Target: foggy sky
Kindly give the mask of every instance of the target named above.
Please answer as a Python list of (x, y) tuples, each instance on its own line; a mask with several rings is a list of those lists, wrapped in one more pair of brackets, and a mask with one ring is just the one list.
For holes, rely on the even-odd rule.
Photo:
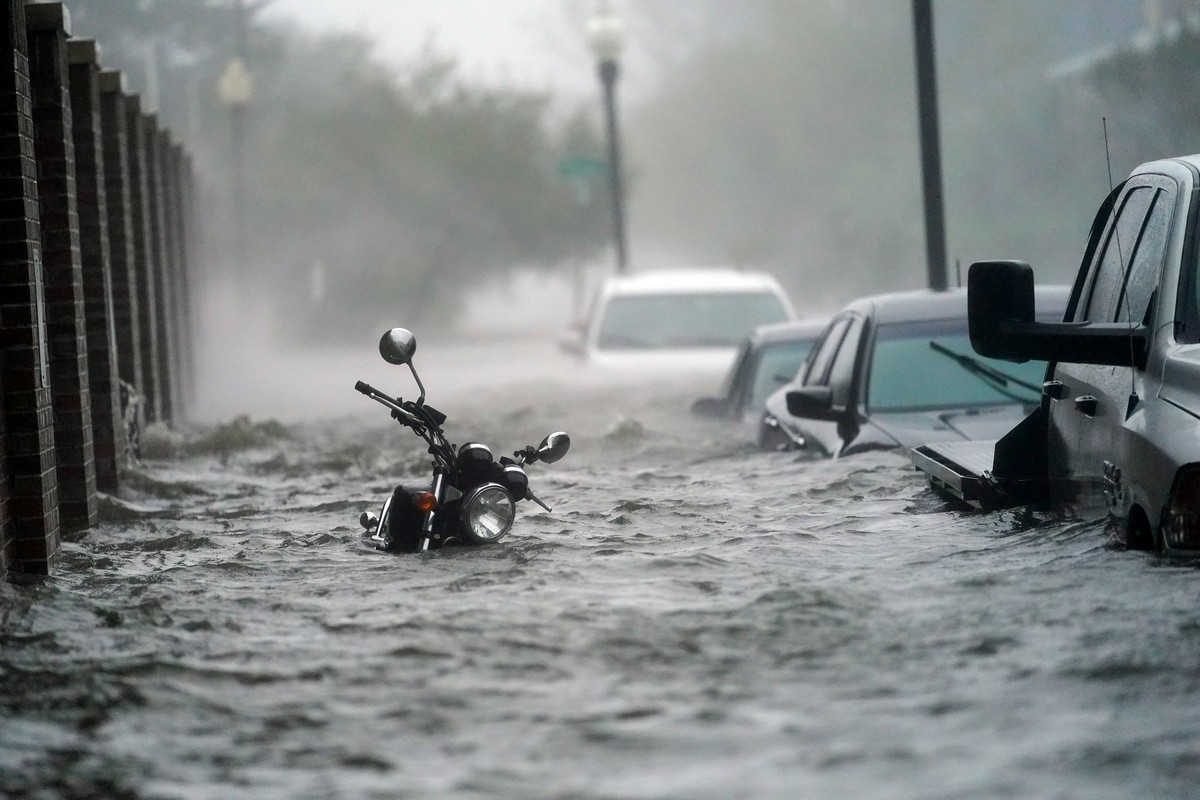
[(560, 0), (343, 0), (275, 0), (263, 17), (271, 19), (290, 19), (309, 29), (322, 32), (344, 30), (365, 35), (379, 43), (378, 56), (393, 64), (412, 62), (430, 42), (438, 51), (457, 57), (464, 76), (482, 83), (511, 83), (575, 94), (595, 90), (590, 70), (571, 70), (572, 64), (588, 59), (581, 32), (572, 30)]

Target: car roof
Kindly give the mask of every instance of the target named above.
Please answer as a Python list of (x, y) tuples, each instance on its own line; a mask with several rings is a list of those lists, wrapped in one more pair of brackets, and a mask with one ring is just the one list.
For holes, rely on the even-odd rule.
[(657, 270), (608, 277), (602, 290), (606, 294), (653, 294), (702, 292), (738, 292), (779, 291), (778, 282), (768, 273), (721, 268), (681, 269)]
[(770, 323), (755, 327), (747, 337), (749, 341), (758, 345), (797, 341), (812, 340), (818, 338), (828, 324), (828, 318), (809, 318), (793, 322)]
[[(941, 291), (928, 289), (879, 294), (859, 298), (844, 306), (843, 311), (854, 311), (874, 318), (877, 323), (884, 324), (927, 320), (967, 318), (967, 290), (963, 288), (953, 288)], [(1037, 285), (1035, 289), (1035, 310), (1039, 318), (1056, 315), (1061, 319), (1069, 298), (1071, 287), (1063, 285)]]
[(1189, 166), (1193, 169), (1200, 170), (1200, 154), (1192, 154), (1153, 161), (1142, 164), (1135, 168), (1131, 174), (1136, 174), (1148, 172), (1154, 172), (1163, 170), (1165, 166), (1171, 163), (1182, 164)]

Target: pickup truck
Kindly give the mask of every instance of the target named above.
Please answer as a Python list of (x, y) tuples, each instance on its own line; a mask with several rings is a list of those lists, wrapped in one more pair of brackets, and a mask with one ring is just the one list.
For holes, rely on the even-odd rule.
[(1085, 519), (1106, 518), (1111, 532), (1129, 546), (1178, 555), (1200, 555), (1200, 256), (1197, 229), (1200, 212), (1200, 154), (1144, 163), (1110, 193), (1096, 214), (1062, 323), (1037, 322), (1034, 308), (1033, 273), (1028, 264), (1016, 261), (988, 261), (972, 264), (968, 274), (969, 333), (973, 349), (981, 355), (1019, 362), (1032, 359), (1048, 361), (1039, 407), (996, 442), (931, 443), (911, 450), (911, 458), (937, 494), (986, 510), (1017, 505), (1053, 504)]

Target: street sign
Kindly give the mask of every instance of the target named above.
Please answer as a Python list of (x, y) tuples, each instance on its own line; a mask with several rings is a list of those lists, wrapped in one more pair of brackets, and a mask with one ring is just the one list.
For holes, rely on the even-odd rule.
[(609, 175), (609, 166), (606, 160), (579, 156), (562, 159), (558, 165), (558, 174), (570, 180), (603, 180)]

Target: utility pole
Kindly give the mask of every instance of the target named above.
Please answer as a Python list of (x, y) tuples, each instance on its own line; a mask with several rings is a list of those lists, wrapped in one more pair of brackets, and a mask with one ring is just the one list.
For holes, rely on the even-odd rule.
[(912, 0), (914, 30), (919, 132), (921, 157), (928, 278), (929, 288), (940, 291), (948, 288), (942, 176), (941, 169), (933, 22), (931, 0)]

